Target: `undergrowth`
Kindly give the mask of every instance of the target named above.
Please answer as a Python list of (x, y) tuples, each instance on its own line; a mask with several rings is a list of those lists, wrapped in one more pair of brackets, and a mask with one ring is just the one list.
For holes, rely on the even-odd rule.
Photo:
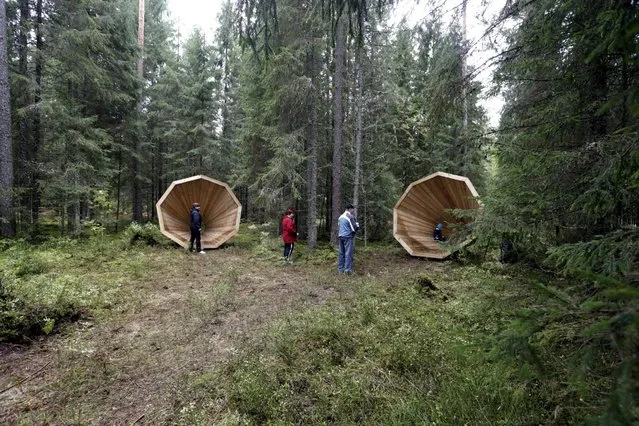
[[(456, 262), (417, 262), (398, 248), (357, 244), (355, 277), (334, 277), (335, 251), (326, 245), (311, 253), (301, 243), (296, 249), (293, 266), (280, 263), (282, 240), (264, 227), (243, 225), (241, 232), (224, 247), (234, 256), (249, 260), (240, 267), (219, 264), (214, 252), (205, 257), (192, 257), (162, 241), (156, 245), (157, 227), (133, 227), (118, 237), (99, 235), (83, 240), (51, 240), (35, 247), (20, 241), (4, 244), (0, 253), (0, 339), (24, 342), (35, 335), (55, 332), (59, 323), (85, 315), (109, 317), (111, 311), (121, 309), (146, 272), (174, 259), (192, 266), (194, 280), (181, 300), (188, 308), (179, 319), (196, 338), (196, 330), (214, 331), (237, 304), (259, 297), (261, 284), (275, 292), (264, 280), (266, 270), (289, 276), (285, 289), (295, 282), (315, 283), (309, 294), (325, 291), (335, 295), (320, 303), (303, 303), (284, 314), (264, 317), (262, 327), (234, 339), (227, 356), (210, 368), (184, 371), (184, 382), (172, 396), (170, 422), (177, 424), (433, 424), (446, 425), (479, 424), (525, 425), (532, 424), (632, 424), (638, 422), (638, 299), (636, 287), (612, 278), (574, 271), (562, 277), (521, 266), (478, 261), (462, 254)], [(172, 277), (160, 289), (166, 297), (179, 288)], [(202, 276), (194, 272), (206, 258), (212, 268)], [(77, 375), (77, 389), (83, 389), (89, 376)], [(163, 347), (163, 333), (153, 337), (153, 347)], [(106, 381), (102, 377), (91, 385), (99, 389)], [(142, 359), (146, 348), (131, 348)], [(123, 361), (122, 368), (135, 368)]]
[[(196, 378), (177, 418), (182, 424), (205, 424), (212, 418), (221, 424), (514, 424), (579, 424), (587, 422), (627, 424), (636, 418), (636, 400), (628, 378), (614, 379), (618, 368), (634, 369), (612, 356), (613, 348), (603, 341), (594, 342), (587, 326), (596, 323), (596, 318), (574, 315), (574, 300), (563, 291), (547, 285), (550, 276), (488, 264), (488, 268), (460, 267), (447, 274), (434, 274), (399, 283), (368, 279), (356, 280), (357, 297), (293, 313), (270, 324), (265, 332), (244, 345), (222, 366)], [(554, 285), (570, 289), (576, 282), (558, 279)]]
[(53, 332), (58, 324), (75, 320), (87, 315), (95, 315), (109, 310), (118, 304), (123, 294), (123, 286), (144, 274), (146, 259), (140, 251), (158, 236), (157, 227), (134, 225), (120, 236), (93, 236), (86, 240), (68, 239), (50, 239), (39, 245), (32, 245), (22, 241), (15, 241), (0, 251), (0, 341), (24, 342), (36, 336)]

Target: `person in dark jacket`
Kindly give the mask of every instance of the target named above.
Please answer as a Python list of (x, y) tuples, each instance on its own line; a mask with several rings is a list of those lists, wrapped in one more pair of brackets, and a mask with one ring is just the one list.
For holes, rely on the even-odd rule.
[(189, 251), (193, 252), (193, 246), (195, 241), (197, 253), (205, 254), (201, 247), (201, 239), (202, 217), (200, 211), (200, 206), (198, 202), (194, 202), (190, 214), (190, 228), (191, 234)]
[(439, 223), (440, 224), (437, 224), (433, 232), (433, 238), (436, 242), (437, 241), (443, 242), (447, 240), (443, 234), (443, 224)]
[(292, 255), (295, 243), (297, 239), (297, 235), (296, 226), (294, 220), (294, 213), (292, 209), (288, 209), (282, 221), (281, 228), (282, 226), (282, 237), (284, 244), (284, 260), (287, 264), (292, 262)]

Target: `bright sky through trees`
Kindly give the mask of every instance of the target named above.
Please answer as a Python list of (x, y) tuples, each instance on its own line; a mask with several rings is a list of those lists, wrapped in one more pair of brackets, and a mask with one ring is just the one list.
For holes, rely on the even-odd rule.
[(212, 33), (214, 28), (217, 24), (216, 20), (225, 0), (168, 0), (168, 7), (172, 18), (176, 23), (181, 33), (186, 37), (194, 27), (200, 27), (209, 37)]
[[(482, 39), (487, 27), (486, 21), (493, 17), (503, 5), (503, 1), (492, 1), (485, 5), (486, 0), (468, 0), (467, 10), (468, 36), (472, 47), (470, 56), (469, 65), (473, 67), (481, 67), (483, 71), (476, 77), (484, 83), (484, 90), (488, 89), (492, 67), (484, 68), (485, 61), (494, 54), (486, 51), (484, 44), (486, 40)], [(198, 27), (205, 32), (209, 41), (217, 24), (216, 18), (226, 0), (167, 0), (172, 19), (176, 22), (184, 40), (194, 27)], [(400, 0), (397, 5), (392, 22), (399, 23), (405, 17), (409, 25), (414, 25), (426, 15), (429, 10), (435, 9), (440, 13), (451, 18), (461, 8), (461, 0), (454, 2), (442, 0), (434, 2), (407, 0)], [(503, 101), (501, 97), (492, 97), (487, 99), (485, 95), (481, 103), (487, 111), (492, 126), (497, 126)]]

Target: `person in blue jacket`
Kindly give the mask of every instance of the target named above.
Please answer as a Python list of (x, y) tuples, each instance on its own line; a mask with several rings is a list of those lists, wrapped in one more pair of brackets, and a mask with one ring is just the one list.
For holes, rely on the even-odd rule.
[(356, 232), (359, 228), (359, 224), (354, 215), (354, 206), (349, 203), (345, 206), (345, 210), (338, 220), (338, 238), (339, 242), (338, 259), (338, 272), (340, 273), (351, 274), (352, 272), (354, 253), (354, 240)]
[(205, 254), (201, 247), (201, 239), (202, 217), (200, 211), (200, 206), (198, 202), (194, 202), (190, 214), (190, 228), (191, 234), (189, 251), (193, 252), (193, 246), (195, 241), (197, 253)]

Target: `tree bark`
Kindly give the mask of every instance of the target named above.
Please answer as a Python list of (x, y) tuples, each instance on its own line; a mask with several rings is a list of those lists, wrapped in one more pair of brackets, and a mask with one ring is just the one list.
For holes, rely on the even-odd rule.
[(7, 237), (11, 237), (15, 235), (15, 228), (13, 214), (13, 159), (11, 129), (10, 92), (9, 79), (9, 72), (7, 50), (7, 30), (6, 10), (5, 8), (6, 2), (2, 0), (0, 4), (0, 236)]
[(331, 218), (331, 243), (336, 245), (338, 227), (337, 220), (342, 205), (341, 186), (343, 131), (343, 100), (345, 56), (345, 27), (346, 17), (342, 15), (338, 19), (336, 26), (335, 47), (334, 58), (335, 66), (334, 87), (333, 100), (334, 104), (333, 115), (334, 137), (332, 175), (332, 195)]
[(122, 159), (122, 152), (120, 147), (118, 150), (118, 167), (116, 193), (116, 215), (115, 232), (117, 233), (119, 229), (120, 211), (120, 203), (121, 181)]
[[(30, 79), (28, 71), (28, 36), (30, 24), (29, 0), (20, 0), (19, 5), (19, 28), (17, 48), (18, 52), (18, 71), (22, 78), (14, 88), (18, 92), (16, 98), (16, 104), (17, 108), (22, 108), (27, 107), (31, 100), (29, 95), (30, 91), (29, 83)], [(32, 169), (30, 158), (30, 137), (28, 119), (24, 114), (20, 116), (18, 123), (18, 146), (16, 162), (18, 168), (18, 172), (16, 185), (24, 191), (20, 203), (25, 213), (30, 212), (31, 196), (29, 188), (31, 179)], [(29, 217), (28, 224), (34, 223), (32, 217)]]
[(156, 195), (156, 200), (159, 200), (163, 193), (163, 183), (164, 165), (163, 161), (164, 146), (164, 142), (162, 138), (160, 138), (157, 144), (156, 153), (156, 158), (157, 166), (155, 182), (155, 187), (154, 191)]
[(462, 173), (467, 176), (468, 170), (468, 161), (467, 157), (468, 153), (468, 137), (467, 133), (468, 121), (468, 107), (467, 74), (467, 0), (462, 0), (462, 58), (461, 75), (463, 110), (463, 119), (461, 136), (463, 140), (462, 159)]
[(42, 98), (42, 86), (43, 64), (44, 60), (43, 55), (43, 49), (44, 45), (43, 38), (43, 0), (37, 0), (36, 5), (36, 24), (35, 28), (36, 42), (35, 67), (35, 95), (34, 99), (36, 107), (33, 118), (33, 138), (31, 148), (31, 160), (34, 166), (31, 175), (31, 194), (32, 198), (31, 203), (34, 231), (37, 232), (38, 227), (41, 193), (38, 169), (37, 165), (39, 161), (39, 152), (42, 142), (41, 119), (41, 109), (40, 105)]
[(355, 206), (356, 216), (359, 202), (360, 178), (362, 174), (361, 167), (361, 158), (363, 138), (363, 121), (362, 117), (363, 113), (363, 62), (362, 58), (363, 50), (363, 46), (358, 41), (355, 60), (356, 74), (356, 127), (355, 150), (355, 163), (354, 178), (353, 199), (353, 203)]
[(310, 43), (309, 64), (309, 70), (311, 85), (311, 93), (309, 105), (308, 141), (307, 188), (308, 215), (307, 218), (307, 245), (310, 250), (314, 250), (317, 246), (317, 182), (318, 178), (317, 173), (318, 154), (317, 149), (318, 132), (317, 127), (317, 111), (316, 106), (317, 92), (316, 58), (314, 41), (312, 38)]
[[(132, 220), (138, 222), (142, 222), (142, 207), (141, 180), (139, 175), (141, 171), (140, 159), (141, 137), (141, 129), (137, 129), (136, 136), (134, 140), (132, 163)], [(136, 62), (136, 68), (138, 77), (141, 82), (144, 77), (143, 67), (144, 32), (145, 6), (145, 0), (139, 0), (138, 19), (138, 38), (139, 56)], [(138, 113), (141, 113), (141, 108), (138, 106)], [(140, 103), (142, 98), (142, 94), (140, 94)]]

